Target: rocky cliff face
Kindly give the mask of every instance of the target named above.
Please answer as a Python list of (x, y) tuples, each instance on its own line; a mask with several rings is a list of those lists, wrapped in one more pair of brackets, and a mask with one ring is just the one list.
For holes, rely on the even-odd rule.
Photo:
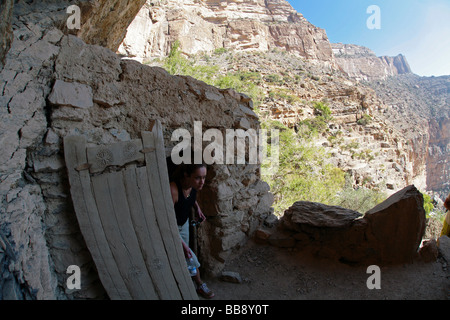
[(383, 57), (377, 57), (373, 51), (368, 48), (351, 44), (332, 44), (332, 51), (340, 68), (352, 78), (359, 81), (363, 80), (367, 81), (372, 80), (384, 80), (388, 77), (400, 74), (412, 73), (411, 69), (405, 57), (401, 54), (395, 57), (381, 56)]
[[(299, 59), (292, 55), (275, 51), (262, 54), (249, 52), (245, 53), (225, 54), (226, 60), (218, 54), (208, 58), (210, 63), (225, 70), (251, 71), (260, 73), (265, 80), (260, 83), (264, 99), (260, 106), (262, 113), (292, 128), (298, 125), (300, 121), (314, 117), (313, 101), (326, 101), (331, 110), (333, 118), (326, 133), (316, 140), (317, 144), (324, 147), (332, 156), (333, 163), (351, 176), (355, 187), (384, 188), (389, 195), (411, 183), (422, 189), (426, 189), (424, 157), (416, 157), (416, 150), (406, 135), (386, 119), (392, 110), (377, 95), (375, 91), (365, 85), (349, 79), (347, 75), (338, 71), (331, 71), (310, 61)], [(416, 137), (420, 130), (411, 135), (417, 138), (416, 146), (422, 146), (422, 141)], [(284, 75), (278, 81), (271, 79), (271, 75)], [(207, 62), (198, 61), (202, 64)]]
[(450, 156), (450, 118), (445, 115), (441, 115), (443, 116), (436, 119), (431, 119), (429, 125), (430, 138), (427, 161), (427, 187), (431, 190), (437, 191), (443, 200), (450, 192)]
[[(51, 129), (51, 109), (47, 100), (55, 79), (55, 61), (59, 54), (64, 31), (69, 32), (66, 27), (68, 5), (77, 4), (81, 9), (81, 30), (69, 31), (83, 33), (84, 37), (92, 43), (100, 43), (114, 48), (114, 43), (120, 43), (133, 16), (132, 10), (140, 10), (139, 1), (125, 2), (104, 0), (95, 2), (83, 1), (46, 0), (42, 1), (13, 1), (2, 1), (2, 13), (1, 27), (2, 51), (0, 57), (4, 62), (0, 66), (0, 116), (0, 140), (2, 147), (0, 163), (0, 266), (2, 277), (0, 281), (0, 299), (49, 299), (70, 297), (70, 292), (65, 293), (63, 285), (67, 266), (77, 260), (87, 270), (91, 269), (89, 253), (84, 249), (83, 241), (76, 235), (78, 227), (73, 215), (64, 213), (70, 212), (71, 205), (68, 201), (67, 184), (64, 179), (64, 162), (54, 147), (61, 143), (60, 138)], [(93, 297), (99, 294), (95, 272), (89, 271), (84, 274), (87, 287), (85, 297)], [(96, 36), (103, 27), (95, 15), (102, 13), (103, 22), (112, 22), (110, 32)], [(111, 10), (110, 4), (121, 5), (122, 12)], [(3, 39), (7, 40), (5, 47)], [(39, 149), (38, 154), (32, 154)], [(42, 174), (46, 175), (41, 181)]]
[(190, 55), (202, 52), (209, 53), (220, 48), (243, 51), (249, 50), (264, 51), (277, 48), (296, 53), (305, 58), (318, 60), (333, 65), (334, 60), (330, 45), (325, 31), (312, 25), (300, 14), (295, 11), (285, 0), (220, 1), (195, 1), (191, 0), (155, 2), (149, 0), (140, 11), (136, 20), (131, 24), (126, 37), (118, 52), (123, 54), (141, 59), (158, 56), (166, 56), (176, 40), (180, 41), (181, 50), (185, 53)]
[(448, 131), (449, 122), (450, 76), (434, 77), (422, 77), (412, 74), (405, 74), (389, 78), (384, 81), (373, 81), (369, 84), (388, 107), (385, 117), (390, 126), (395, 126), (409, 142), (408, 143), (413, 149), (411, 156), (414, 160), (414, 170), (426, 172), (423, 176), (426, 180), (427, 190), (438, 192), (441, 198), (445, 198), (450, 191), (449, 180), (449, 160), (450, 141)]

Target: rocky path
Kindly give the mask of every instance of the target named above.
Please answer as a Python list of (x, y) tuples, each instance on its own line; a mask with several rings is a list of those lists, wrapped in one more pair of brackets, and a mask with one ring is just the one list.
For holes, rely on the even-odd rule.
[(298, 300), (321, 299), (394, 300), (450, 300), (450, 271), (446, 263), (443, 259), (430, 263), (416, 262), (408, 264), (380, 268), (380, 283), (381, 289), (368, 290), (367, 283), (372, 274), (367, 272), (367, 266), (353, 267), (338, 263), (312, 258), (307, 252), (296, 249), (284, 249), (250, 242), (245, 246), (225, 265), (225, 270), (239, 273), (242, 279), (242, 283), (236, 283), (224, 282), (217, 278), (204, 277), (210, 288), (216, 292), (216, 299), (223, 300)]

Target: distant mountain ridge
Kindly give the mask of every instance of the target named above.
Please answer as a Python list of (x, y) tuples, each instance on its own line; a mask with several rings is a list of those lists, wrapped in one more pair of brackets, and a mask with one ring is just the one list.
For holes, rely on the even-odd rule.
[(412, 73), (411, 67), (406, 59), (406, 57), (400, 54), (395, 57), (383, 56), (377, 57), (373, 51), (366, 47), (350, 44), (335, 43), (331, 44), (334, 56), (339, 66), (352, 78), (356, 80), (363, 80), (367, 81), (374, 80), (385, 80), (387, 77), (402, 74)]
[(344, 71), (354, 80), (368, 80), (385, 79), (390, 76), (412, 72), (406, 59), (402, 54), (395, 57), (377, 57), (370, 49), (352, 44), (330, 44), (326, 31), (311, 24), (302, 14), (298, 12), (285, 0), (252, 0), (230, 1), (207, 0), (203, 1), (189, 0), (178, 0), (158, 1), (148, 0), (128, 29), (128, 33), (119, 49), (119, 53), (142, 61), (150, 58), (167, 56), (174, 42), (179, 41), (181, 50), (186, 54), (210, 53), (218, 49), (227, 49), (237, 51), (267, 51), (278, 48), (310, 60), (315, 60), (326, 66)]

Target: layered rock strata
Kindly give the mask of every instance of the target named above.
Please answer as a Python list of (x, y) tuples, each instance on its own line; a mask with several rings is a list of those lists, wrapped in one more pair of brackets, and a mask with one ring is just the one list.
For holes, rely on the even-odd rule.
[(408, 151), (413, 162), (413, 168), (415, 172), (424, 172), (423, 182), (426, 186), (426, 190), (434, 191), (444, 200), (449, 193), (450, 167), (448, 155), (450, 151), (449, 123), (450, 115), (449, 103), (450, 99), (450, 76), (432, 77), (422, 77), (412, 74), (405, 74), (390, 78), (383, 82), (375, 81), (368, 83), (385, 103), (387, 108), (384, 114), (387, 123), (391, 126), (395, 126), (407, 140), (412, 149)]
[(358, 81), (385, 80), (387, 77), (402, 74), (412, 73), (410, 66), (405, 57), (400, 54), (395, 57), (391, 57), (385, 56), (377, 57), (373, 51), (368, 48), (350, 44), (334, 43), (331, 44), (333, 53), (337, 63), (341, 69), (345, 72), (352, 78)]
[(191, 0), (171, 1), (159, 2), (147, 1), (130, 27), (126, 37), (119, 50), (121, 54), (137, 58), (141, 60), (152, 57), (167, 56), (174, 42), (178, 40), (182, 51), (189, 55), (205, 52), (210, 52), (222, 48), (241, 51), (253, 50), (262, 51), (278, 48), (295, 53), (303, 57), (328, 63), (328, 65), (334, 65), (334, 60), (330, 44), (325, 31), (310, 24), (302, 15), (298, 13), (285, 0), (223, 1), (204, 1), (200, 2)]

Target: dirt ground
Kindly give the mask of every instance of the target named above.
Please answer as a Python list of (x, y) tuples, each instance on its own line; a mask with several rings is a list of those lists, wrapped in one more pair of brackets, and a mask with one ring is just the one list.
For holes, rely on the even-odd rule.
[(217, 300), (317, 300), (325, 299), (330, 300), (348, 299), (367, 300), (450, 300), (450, 268), (443, 259), (430, 263), (418, 262), (402, 265), (380, 267), (381, 275), (380, 281), (381, 289), (368, 289), (367, 282), (372, 273), (367, 273), (367, 266), (356, 267), (313, 257), (306, 252), (295, 249), (286, 249), (260, 244), (250, 241), (226, 264), (224, 270), (239, 273), (242, 279), (242, 283), (235, 283), (225, 282), (216, 277), (203, 277), (210, 288), (215, 292)]

